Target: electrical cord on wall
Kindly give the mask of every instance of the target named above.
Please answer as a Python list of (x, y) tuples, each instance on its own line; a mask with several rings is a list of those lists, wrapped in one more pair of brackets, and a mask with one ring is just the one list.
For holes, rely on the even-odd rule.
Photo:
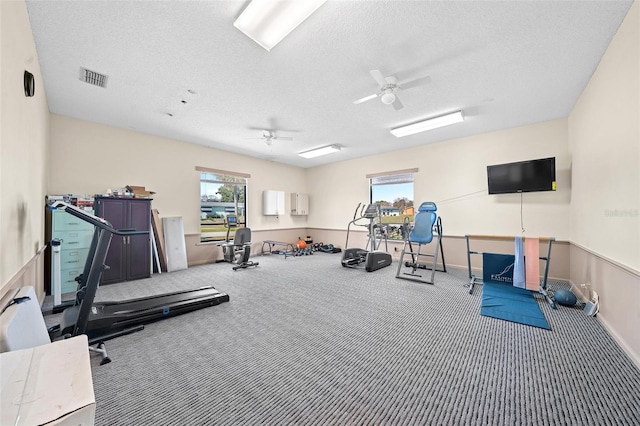
[[(486, 189), (476, 191), (461, 195), (442, 200), (435, 202), (438, 204), (446, 204), (448, 203), (462, 201), (462, 199), (479, 196), (480, 194), (485, 193)], [(524, 192), (520, 191), (520, 213), (521, 231), (523, 236), (525, 232), (523, 214), (523, 193)]]
[(32, 299), (28, 296), (24, 296), (22, 297), (17, 297), (11, 300), (4, 308), (0, 314), (5, 312), (9, 307), (15, 304), (18, 304), (26, 302)]
[(444, 204), (450, 202), (454, 202), (459, 201), (464, 198), (486, 193), (486, 189), (481, 189), (483, 190), (476, 191), (462, 195), (442, 200), (437, 201), (434, 203), (439, 204)]

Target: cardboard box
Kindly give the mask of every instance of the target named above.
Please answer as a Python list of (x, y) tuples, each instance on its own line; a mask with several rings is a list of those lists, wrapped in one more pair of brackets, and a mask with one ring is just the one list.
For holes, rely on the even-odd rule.
[(82, 335), (33, 348), (0, 353), (1, 377), (1, 399), (0, 425), (36, 425), (59, 426), (70, 425), (92, 426), (95, 422), (95, 399), (93, 387), (87, 337)]
[(151, 197), (156, 192), (145, 190), (147, 189), (143, 186), (133, 186), (127, 185), (126, 188), (128, 191), (132, 193), (135, 197), (139, 197), (143, 198), (147, 197)]

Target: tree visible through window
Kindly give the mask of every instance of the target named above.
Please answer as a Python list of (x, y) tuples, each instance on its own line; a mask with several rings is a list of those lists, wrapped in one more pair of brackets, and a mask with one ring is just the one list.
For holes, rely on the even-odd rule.
[(413, 173), (404, 173), (391, 175), (379, 176), (370, 178), (370, 202), (380, 204), (381, 222), (389, 224), (388, 231), (388, 239), (402, 240), (401, 225), (407, 217), (412, 223), (414, 216), (413, 191)]
[(234, 214), (237, 218), (237, 227), (246, 227), (246, 192), (247, 178), (226, 174), (207, 172), (200, 172), (200, 192), (201, 196), (200, 207), (201, 241), (221, 241), (227, 238), (233, 239), (236, 227), (228, 228), (224, 225), (228, 216)]

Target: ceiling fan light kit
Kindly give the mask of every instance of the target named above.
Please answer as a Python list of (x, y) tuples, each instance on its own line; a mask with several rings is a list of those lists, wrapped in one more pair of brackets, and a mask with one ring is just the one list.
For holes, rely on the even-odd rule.
[(395, 95), (391, 89), (389, 89), (382, 94), (381, 99), (382, 103), (387, 105), (391, 104), (396, 100), (396, 96)]
[(265, 49), (269, 51), (320, 7), (327, 0), (306, 0), (302, 1), (280, 0), (252, 0), (236, 20), (233, 25)]
[(341, 151), (341, 147), (337, 145), (330, 145), (298, 153), (299, 156), (304, 158), (309, 159)]
[(446, 126), (453, 124), (459, 123), (464, 121), (463, 111), (457, 111), (455, 112), (446, 114), (428, 119), (408, 125), (395, 128), (390, 131), (395, 137), (402, 137)]
[(359, 104), (374, 98), (379, 97), (382, 103), (386, 105), (392, 105), (394, 109), (399, 110), (403, 108), (403, 104), (399, 99), (396, 92), (400, 91), (404, 88), (414, 88), (428, 84), (432, 80), (428, 76), (412, 80), (401, 84), (395, 76), (389, 76), (385, 77), (379, 70), (371, 70), (370, 73), (371, 77), (380, 85), (379, 92), (354, 101), (353, 104)]

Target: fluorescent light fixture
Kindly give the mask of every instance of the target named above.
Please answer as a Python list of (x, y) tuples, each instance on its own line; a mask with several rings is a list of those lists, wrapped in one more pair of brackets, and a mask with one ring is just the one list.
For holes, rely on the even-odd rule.
[(464, 121), (462, 111), (457, 111), (455, 112), (436, 117), (431, 118), (412, 124), (392, 129), (391, 132), (395, 137), (401, 137), (446, 126)]
[(322, 5), (327, 0), (252, 0), (234, 23), (233, 25), (268, 51), (269, 51)]
[(331, 145), (322, 147), (303, 152), (297, 154), (300, 156), (308, 159), (317, 157), (341, 151), (341, 147), (337, 145)]

